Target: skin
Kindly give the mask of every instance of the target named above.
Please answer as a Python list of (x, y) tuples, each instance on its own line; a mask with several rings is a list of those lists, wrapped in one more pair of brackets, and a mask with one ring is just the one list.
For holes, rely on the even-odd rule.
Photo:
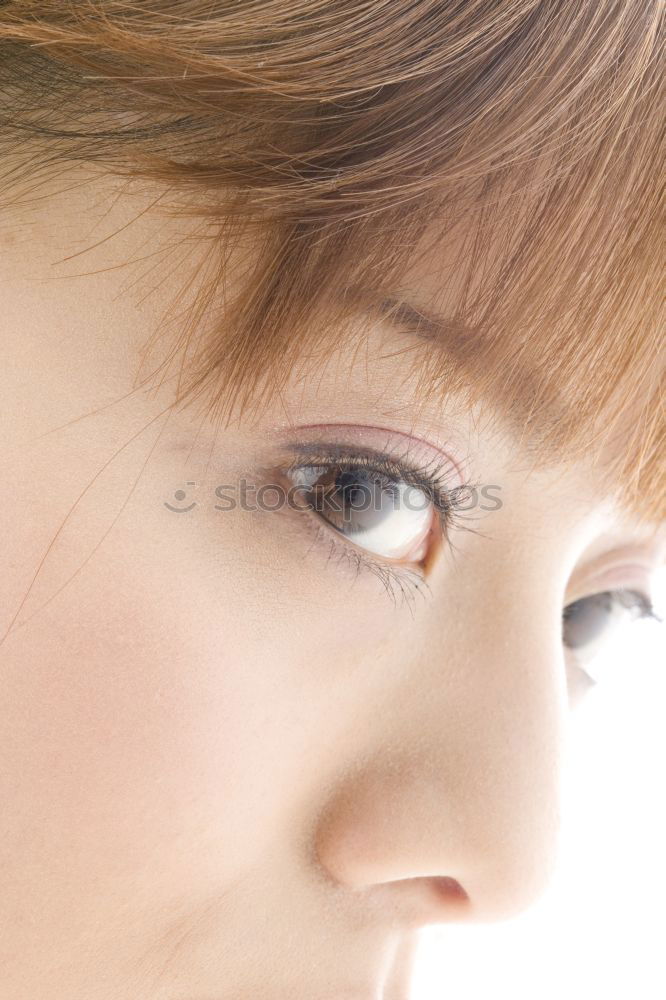
[[(356, 353), (342, 347), (324, 364), (305, 357), (279, 400), (218, 430), (192, 408), (172, 408), (175, 375), (137, 390), (136, 379), (164, 357), (178, 330), (178, 294), (196, 274), (197, 246), (180, 259), (180, 274), (157, 285), (188, 225), (148, 208), (155, 192), (91, 174), (60, 178), (36, 201), (9, 206), (0, 233), (3, 506), (4, 571), (0, 580), (0, 694), (3, 724), (0, 730), (0, 995), (20, 1000), (214, 1000), (250, 996), (258, 1000), (406, 1000), (411, 949), (418, 929), (428, 923), (497, 919), (520, 911), (540, 893), (552, 867), (557, 839), (560, 759), (570, 710), (586, 683), (561, 646), (561, 609), (581, 596), (615, 586), (647, 586), (662, 549), (599, 491), (592, 463), (531, 464), (491, 402), (472, 414), (456, 398), (424, 402), (404, 358), (411, 341), (377, 324)], [(428, 461), (440, 448), (481, 482), (501, 485), (502, 506), (436, 548), (428, 567), (428, 591), (391, 596), (375, 574), (331, 552), (332, 531), (313, 530), (315, 515), (301, 511), (216, 511), (215, 487), (245, 477), (255, 482), (285, 461), (285, 444), (309, 425), (326, 425), (326, 441), (383, 442)], [(148, 352), (146, 340), (172, 306), (174, 320)], [(155, 250), (165, 251), (151, 261), (125, 263)]]

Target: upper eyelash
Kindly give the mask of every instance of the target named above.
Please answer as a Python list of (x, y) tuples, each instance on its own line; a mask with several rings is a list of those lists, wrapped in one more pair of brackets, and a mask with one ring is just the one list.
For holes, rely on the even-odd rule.
[[(438, 513), (441, 531), (451, 549), (455, 549), (451, 537), (451, 530), (461, 528), (477, 533), (468, 523), (470, 518), (461, 517), (462, 500), (475, 485), (471, 483), (460, 484), (452, 489), (446, 486), (451, 463), (444, 460), (419, 465), (406, 457), (407, 453), (395, 456), (370, 448), (360, 449), (356, 446), (315, 444), (294, 443), (291, 447), (299, 456), (283, 469), (287, 476), (299, 470), (338, 467), (348, 470), (363, 469), (383, 475), (396, 482), (405, 482), (421, 489), (432, 503)], [(404, 599), (429, 590), (428, 582), (415, 569), (376, 558), (331, 528), (326, 528), (325, 518), (317, 517), (317, 524), (327, 535), (332, 552), (337, 552), (360, 572), (363, 567), (371, 570), (382, 582), (389, 596), (397, 603), (398, 596)]]
[(651, 598), (646, 594), (641, 591), (635, 590), (628, 588), (621, 588), (614, 591), (617, 598), (629, 609), (638, 609), (640, 613), (638, 617), (641, 619), (651, 619), (661, 624), (664, 624), (664, 619), (656, 610)]
[(285, 470), (288, 474), (303, 469), (329, 468), (335, 465), (348, 470), (361, 468), (384, 475), (394, 481), (401, 481), (419, 488), (425, 493), (444, 519), (442, 526), (450, 525), (463, 506), (463, 499), (467, 499), (469, 491), (477, 488), (477, 484), (469, 482), (450, 488), (446, 484), (450, 462), (442, 460), (419, 465), (406, 458), (406, 454), (397, 457), (369, 448), (359, 450), (356, 446), (337, 445), (330, 447), (319, 445), (292, 445), (301, 454)]
[[(637, 620), (652, 620), (660, 624), (664, 624), (664, 619), (656, 610), (652, 600), (645, 592), (629, 588), (618, 588), (607, 591), (628, 610), (638, 610)], [(583, 602), (587, 599), (605, 591), (598, 591), (577, 599), (564, 607), (562, 613), (563, 629), (567, 619), (571, 617), (572, 610), (576, 605)]]

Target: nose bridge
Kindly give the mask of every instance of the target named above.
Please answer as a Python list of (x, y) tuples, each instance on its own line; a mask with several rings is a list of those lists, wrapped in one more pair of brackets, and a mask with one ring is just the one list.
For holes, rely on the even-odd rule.
[[(559, 823), (561, 757), (566, 697), (561, 671), (559, 648), (547, 650), (548, 642), (529, 641), (523, 635), (502, 651), (491, 647), (485, 657), (487, 669), (482, 691), (477, 688), (475, 702), (461, 708), (460, 729), (456, 731), (457, 748), (451, 753), (440, 742), (439, 753), (448, 758), (440, 794), (454, 801), (462, 822), (458, 827), (456, 848), (460, 857), (459, 876), (480, 916), (500, 915), (521, 909), (536, 896), (546, 880), (552, 866)], [(447, 854), (445, 830), (439, 847), (443, 857)]]
[(382, 714), (385, 722), (377, 728), (374, 752), (347, 782), (329, 809), (319, 845), (320, 858), (337, 880), (356, 887), (443, 876), (455, 878), (469, 895), (471, 913), (485, 920), (520, 910), (539, 892), (551, 868), (558, 826), (560, 757), (566, 698), (558, 636), (535, 616), (513, 614), (502, 618), (504, 626), (449, 638), (452, 654), (444, 671), (414, 663), (410, 681), (391, 692), (391, 703)]

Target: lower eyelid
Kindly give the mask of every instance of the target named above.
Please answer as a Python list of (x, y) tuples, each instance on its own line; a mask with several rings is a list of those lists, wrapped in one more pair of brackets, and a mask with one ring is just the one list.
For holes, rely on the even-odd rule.
[(387, 567), (388, 571), (394, 570), (398, 571), (404, 567), (419, 567), (419, 562), (412, 563), (391, 559), (366, 549), (361, 545), (355, 543), (353, 539), (337, 529), (323, 517), (314, 511), (306, 508), (305, 511), (315, 523), (315, 528), (321, 528), (326, 535), (330, 535), (334, 543), (350, 549), (362, 559), (372, 562), (376, 562)]
[[(432, 519), (425, 541), (427, 548), (422, 558), (413, 561), (392, 559), (379, 553), (368, 550), (340, 531), (324, 517), (305, 505), (292, 513), (306, 516), (314, 539), (318, 547), (326, 545), (329, 551), (329, 558), (332, 552), (355, 567), (357, 572), (362, 568), (367, 568), (384, 581), (393, 578), (400, 589), (405, 581), (418, 589), (429, 586), (426, 581), (438, 556), (452, 523), (444, 524), (444, 517), (451, 519), (450, 511), (445, 515), (438, 510), (438, 505), (431, 499)], [(326, 456), (325, 449), (328, 445), (320, 447), (317, 461), (303, 461), (276, 469), (287, 488), (294, 486), (294, 473), (298, 470), (324, 468), (337, 464), (335, 455)], [(354, 469), (353, 454), (347, 454), (348, 466)], [(420, 487), (427, 496), (430, 489), (424, 485)], [(405, 477), (396, 477), (396, 481), (409, 482)], [(310, 459), (315, 457), (310, 446)], [(379, 474), (384, 475), (383, 470), (378, 470)], [(359, 468), (366, 468), (359, 462)]]
[(355, 579), (362, 571), (366, 571), (374, 577), (379, 579), (389, 597), (395, 602), (397, 598), (406, 598), (411, 594), (429, 591), (425, 574), (413, 564), (392, 563), (363, 550), (333, 528), (328, 526), (324, 520), (311, 511), (304, 511), (309, 521), (315, 544), (327, 547), (330, 559), (332, 555), (336, 556), (336, 561), (341, 561), (355, 570)]

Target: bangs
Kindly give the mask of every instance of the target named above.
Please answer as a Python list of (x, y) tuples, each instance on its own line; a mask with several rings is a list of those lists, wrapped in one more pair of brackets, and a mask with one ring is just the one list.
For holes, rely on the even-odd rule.
[[(648, 0), (465, 2), (366, 3), (355, 0), (327, 5), (297, 0), (215, 4), (150, 2), (139, 6), (123, 3), (9, 2), (0, 6), (0, 147), (38, 164), (94, 163), (118, 175), (159, 181), (170, 193), (169, 211), (206, 220), (210, 273), (176, 347), (188, 361), (177, 393), (180, 402), (201, 398), (213, 420), (227, 419), (236, 407), (255, 408), (283, 386), (303, 354), (322, 356), (359, 337), (359, 317), (374, 302), (392, 302), (396, 316), (417, 264), (441, 263), (432, 297), (434, 321), (423, 311), (422, 393), (460, 392), (501, 406), (549, 458), (603, 454), (609, 492), (637, 515), (658, 521), (666, 514), (662, 252), (664, 163), (663, 3)], [(257, 253), (233, 299), (224, 295), (229, 252), (249, 235)], [(213, 308), (220, 317), (213, 332), (198, 338), (197, 328)]]

